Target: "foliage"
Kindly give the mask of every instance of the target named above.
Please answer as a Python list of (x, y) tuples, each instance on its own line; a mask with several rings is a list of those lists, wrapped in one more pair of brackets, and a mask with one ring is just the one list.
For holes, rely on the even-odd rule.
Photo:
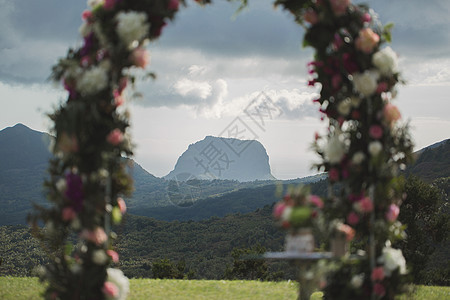
[[(404, 254), (411, 266), (411, 274), (415, 283), (420, 283), (427, 284), (432, 283), (445, 285), (449, 285), (450, 271), (450, 263), (448, 257), (448, 247), (450, 240), (448, 229), (450, 225), (450, 218), (448, 206), (448, 198), (445, 197), (438, 188), (424, 182), (417, 177), (411, 176), (406, 183), (406, 192), (407, 196), (402, 205), (402, 209), (399, 216), (399, 220), (403, 223), (407, 225), (406, 231), (408, 238), (398, 243)], [(436, 264), (432, 267), (430, 265), (435, 257), (441, 257)], [(447, 257), (438, 255), (441, 250), (447, 253)], [(447, 190), (449, 185), (447, 180)]]
[(224, 279), (233, 280), (243, 279), (248, 280), (280, 280), (283, 276), (283, 272), (279, 271), (274, 273), (269, 272), (269, 268), (268, 263), (261, 257), (266, 251), (267, 249), (258, 244), (248, 248), (234, 248), (231, 253), (233, 260), (232, 266), (227, 265), (224, 275)]
[(185, 278), (188, 279), (192, 279), (195, 273), (191, 270), (186, 270), (186, 263), (184, 260), (178, 261), (176, 264), (169, 259), (165, 258), (153, 262), (152, 266), (153, 278), (160, 279), (181, 279)]

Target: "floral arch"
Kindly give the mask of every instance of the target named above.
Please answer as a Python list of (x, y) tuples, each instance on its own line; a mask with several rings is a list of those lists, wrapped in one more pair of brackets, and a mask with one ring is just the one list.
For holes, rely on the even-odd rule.
[[(145, 45), (159, 37), (166, 23), (174, 18), (180, 6), (185, 4), (185, 0), (88, 0), (89, 9), (82, 13), (83, 23), (80, 30), (84, 42), (80, 48), (72, 49), (53, 67), (52, 79), (61, 82), (68, 93), (67, 101), (50, 115), (56, 140), (53, 148), (54, 156), (49, 165), (49, 178), (45, 184), (51, 206), (38, 208), (28, 219), (52, 262), (42, 271), (42, 279), (49, 283), (45, 296), (49, 299), (124, 299), (129, 288), (121, 270), (109, 268), (111, 264), (118, 262), (118, 255), (111, 246), (116, 235), (111, 229), (112, 224), (119, 224), (127, 208), (122, 197), (132, 192), (132, 181), (126, 171), (126, 161), (122, 157), (132, 155), (132, 144), (127, 134), (129, 116), (118, 109), (125, 99), (123, 92), (127, 86), (134, 84), (132, 68), (145, 68), (150, 59)], [(304, 45), (315, 48), (314, 60), (309, 64), (310, 86), (320, 85), (320, 97), (315, 100), (328, 123), (328, 133), (324, 136), (317, 136), (313, 146), (322, 159), (317, 169), (328, 172), (331, 193), (324, 203), (328, 218), (345, 225), (346, 230), (356, 234), (358, 248), (366, 253), (355, 261), (347, 258), (338, 261), (328, 277), (328, 283), (324, 290), (326, 298), (339, 299), (393, 299), (401, 290), (405, 264), (401, 251), (391, 248), (390, 243), (403, 237), (403, 226), (396, 220), (403, 195), (402, 182), (397, 173), (411, 157), (412, 146), (407, 127), (399, 124), (400, 113), (392, 102), (396, 94), (395, 86), (401, 81), (395, 52), (384, 44), (390, 41), (390, 25), (382, 26), (374, 12), (364, 5), (354, 5), (348, 0), (276, 0), (274, 4), (287, 10), (293, 14), (297, 23), (305, 27)], [(210, 3), (210, 0), (195, 0), (201, 5)], [(37, 224), (42, 221), (45, 225), (42, 230)], [(241, 0), (243, 8), (248, 1)]]

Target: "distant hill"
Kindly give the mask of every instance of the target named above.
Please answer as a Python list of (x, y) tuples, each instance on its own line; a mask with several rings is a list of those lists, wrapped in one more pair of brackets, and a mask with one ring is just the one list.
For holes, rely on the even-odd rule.
[(429, 146), (417, 152), (416, 153), (417, 158), (415, 162), (410, 166), (406, 169), (406, 173), (415, 175), (419, 177), (424, 181), (431, 182), (436, 179), (450, 177), (450, 138), (440, 142)]
[(214, 179), (236, 180), (242, 182), (260, 180), (274, 180), (269, 163), (269, 157), (263, 145), (259, 142), (255, 140), (242, 140), (238, 139), (208, 136), (202, 140), (188, 146), (188, 148), (178, 159), (174, 169), (165, 177), (166, 179), (187, 180), (192, 178), (209, 180)]
[(36, 202), (41, 204), (45, 203), (42, 185), (46, 172), (48, 160), (52, 155), (48, 149), (50, 135), (35, 131), (21, 124), (17, 125), (3, 129), (0, 133), (0, 200), (2, 208), (0, 211), (0, 225), (11, 224), (24, 223), (27, 214), (31, 207), (31, 202)]

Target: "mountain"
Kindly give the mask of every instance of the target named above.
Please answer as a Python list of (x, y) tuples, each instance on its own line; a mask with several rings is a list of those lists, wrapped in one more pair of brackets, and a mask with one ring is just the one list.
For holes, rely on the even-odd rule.
[(193, 178), (210, 180), (211, 179), (220, 179), (237, 180), (241, 182), (260, 180), (273, 180), (275, 179), (271, 172), (269, 162), (269, 158), (265, 149), (261, 143), (255, 140), (242, 140), (238, 139), (207, 136), (206, 138), (193, 144), (189, 145), (188, 149), (179, 157), (174, 169), (165, 178), (170, 180), (175, 179), (179, 181), (187, 180)]
[[(6, 128), (0, 131), (0, 201), (2, 208), (0, 211), (0, 225), (21, 224), (25, 223), (26, 217), (32, 208), (32, 203), (43, 205), (47, 203), (43, 187), (44, 180), (47, 175), (48, 160), (53, 156), (49, 150), (50, 141), (52, 137), (47, 134), (33, 130), (22, 124), (16, 124), (15, 126)], [(149, 173), (131, 159), (128, 160), (129, 171), (133, 178), (136, 191), (133, 197), (127, 200), (129, 207), (142, 206), (145, 204), (157, 202), (161, 199), (166, 199), (167, 184), (164, 179), (158, 178)]]
[(45, 204), (45, 199), (42, 185), (46, 172), (48, 160), (51, 156), (48, 146), (50, 141), (50, 135), (35, 131), (21, 124), (3, 129), (0, 133), (0, 198), (2, 209), (0, 212), (0, 224), (17, 224), (20, 219), (20, 223), (24, 223), (27, 214), (31, 208), (31, 203), (34, 202), (41, 204)]
[(417, 158), (413, 164), (406, 169), (406, 173), (418, 176), (424, 181), (431, 182), (436, 179), (450, 177), (450, 138), (445, 140), (434, 144), (427, 147), (416, 152)]

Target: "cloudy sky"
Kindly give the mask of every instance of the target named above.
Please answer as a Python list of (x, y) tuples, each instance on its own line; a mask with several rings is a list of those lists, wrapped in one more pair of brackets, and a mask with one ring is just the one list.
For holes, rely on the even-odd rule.
[[(291, 16), (280, 9), (274, 10), (270, 0), (249, 0), (249, 7), (239, 15), (233, 16), (239, 4), (218, 0), (211, 6), (200, 8), (191, 0), (186, 8), (182, 8), (175, 21), (166, 27), (161, 38), (150, 46), (152, 61), (149, 69), (157, 74), (157, 80), (139, 83), (139, 89), (145, 96), (128, 104), (132, 117), (131, 133), (137, 146), (135, 158), (146, 170), (157, 176), (164, 176), (172, 170), (178, 157), (189, 145), (209, 135), (225, 135), (224, 131), (238, 120), (250, 128), (254, 136), (266, 147), (274, 176), (281, 179), (301, 177), (315, 173), (309, 168), (316, 158), (309, 148), (315, 131), (323, 132), (325, 124), (321, 122), (311, 99), (316, 91), (306, 87), (307, 74), (306, 63), (312, 58), (312, 50), (301, 48), (303, 29), (295, 24)], [(47, 131), (51, 124), (44, 115), (64, 99), (65, 92), (47, 81), (52, 66), (69, 48), (82, 44), (77, 31), (81, 21), (80, 15), (86, 6), (85, 1), (55, 0), (0, 0), (0, 97), (2, 105), (0, 112), (0, 130), (20, 122), (36, 130)], [(400, 87), (397, 102), (405, 121), (410, 121), (417, 149), (448, 138), (450, 126), (450, 25), (450, 0), (372, 0), (367, 1), (379, 15), (383, 23), (395, 22), (392, 47), (399, 54), (404, 77), (408, 84)], [(263, 126), (259, 126), (245, 113), (262, 94), (277, 107), (276, 113), (266, 115)]]

